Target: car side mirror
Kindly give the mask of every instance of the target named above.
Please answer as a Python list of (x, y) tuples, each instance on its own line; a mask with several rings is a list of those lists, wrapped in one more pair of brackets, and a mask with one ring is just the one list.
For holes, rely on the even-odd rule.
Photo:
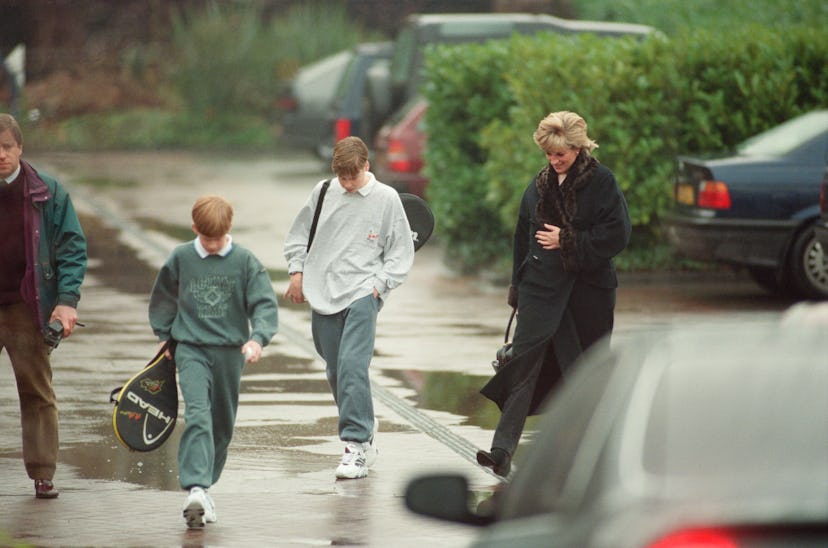
[(413, 512), (418, 514), (451, 522), (479, 526), (484, 526), (493, 522), (493, 517), (480, 515), (471, 511), (470, 506), (470, 496), (467, 479), (460, 475), (431, 475), (414, 479), (407, 486), (405, 496), (406, 507)]

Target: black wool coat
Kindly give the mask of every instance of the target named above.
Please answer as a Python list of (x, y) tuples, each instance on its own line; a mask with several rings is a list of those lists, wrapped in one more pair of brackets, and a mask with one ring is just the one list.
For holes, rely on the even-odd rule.
[[(558, 185), (556, 174), (548, 164), (525, 189), (514, 234), (512, 286), (510, 290), (510, 305), (518, 307), (517, 325), (513, 341), (514, 358), (481, 389), (481, 393), (502, 408), (514, 389), (526, 382), (534, 383), (530, 414), (536, 414), (549, 393), (584, 350), (612, 330), (617, 278), (612, 260), (629, 242), (631, 227), (626, 201), (612, 172), (582, 151), (562, 184)], [(545, 250), (536, 242), (535, 233), (545, 223), (561, 227), (561, 249)]]

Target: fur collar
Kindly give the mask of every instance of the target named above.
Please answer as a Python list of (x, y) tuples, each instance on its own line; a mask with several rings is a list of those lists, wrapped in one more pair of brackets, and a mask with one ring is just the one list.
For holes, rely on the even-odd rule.
[(575, 232), (572, 227), (572, 223), (577, 213), (577, 192), (588, 184), (599, 164), (597, 160), (586, 152), (582, 150), (571, 167), (563, 183), (558, 185), (557, 174), (549, 163), (539, 172), (535, 182), (539, 197), (536, 209), (536, 219), (539, 227), (546, 223), (561, 227), (561, 251), (566, 271), (575, 271), (577, 263), (577, 253), (575, 237)]

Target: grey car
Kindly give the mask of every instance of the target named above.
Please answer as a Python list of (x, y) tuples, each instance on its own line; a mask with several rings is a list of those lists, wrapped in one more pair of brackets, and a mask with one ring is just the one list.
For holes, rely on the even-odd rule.
[(324, 160), (329, 162), (335, 141), (349, 135), (358, 135), (371, 147), (374, 134), (378, 128), (372, 106), (366, 99), (367, 74), (377, 63), (390, 62), (394, 46), (389, 42), (368, 42), (346, 49), (300, 69), (280, 103), (285, 107), (282, 140), (287, 144), (311, 150)]
[(279, 100), (279, 106), (284, 111), (282, 123), (282, 141), (288, 145), (316, 152), (327, 127), (326, 122), (328, 110), (340, 80), (353, 56), (352, 49), (346, 49), (304, 66), (300, 68)]
[(372, 149), (374, 138), (379, 126), (379, 121), (375, 106), (369, 99), (368, 84), (368, 75), (371, 70), (389, 63), (393, 52), (393, 42), (371, 42), (360, 44), (352, 49), (352, 56), (338, 83), (328, 107), (317, 151), (325, 161), (331, 158), (334, 144), (343, 138), (352, 135), (358, 136)]
[(657, 31), (653, 27), (629, 23), (575, 20), (565, 19), (546, 14), (522, 13), (427, 13), (409, 15), (395, 38), (393, 57), (386, 70), (377, 70), (370, 75), (371, 81), (369, 89), (374, 107), (384, 122), (396, 111), (421, 92), (420, 88), (423, 82), (426, 49), (435, 44), (448, 44), (452, 45), (508, 38), (514, 34), (534, 34), (546, 32), (564, 35), (578, 33), (588, 33), (603, 36), (633, 36), (644, 37)]
[(805, 304), (817, 313), (799, 313), (777, 318), (746, 318), (671, 325), (592, 348), (557, 393), (553, 393), (539, 425), (537, 436), (521, 460), (510, 484), (479, 505), (471, 503), (480, 493), (468, 492), (466, 479), (461, 475), (427, 476), (413, 480), (406, 491), (406, 504), (417, 513), (482, 527), (474, 547), (678, 548), (683, 547), (828, 547), (828, 426), (828, 303)]

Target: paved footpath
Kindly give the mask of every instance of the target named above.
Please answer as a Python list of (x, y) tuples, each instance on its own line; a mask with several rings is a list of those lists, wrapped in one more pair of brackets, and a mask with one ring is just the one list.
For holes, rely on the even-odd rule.
[[(398, 377), (374, 373), (376, 413), (380, 421), (379, 458), (368, 479), (337, 482), (332, 475), (342, 449), (336, 437), (336, 418), (321, 364), (309, 345), (308, 310), (285, 307), (280, 311), (281, 329), (261, 362), (245, 370), (236, 432), (224, 474), (211, 491), (217, 503), (219, 521), (202, 530), (188, 532), (179, 513), (185, 495), (177, 488), (175, 453), (181, 425), (163, 448), (148, 454), (131, 453), (119, 445), (112, 434), (109, 393), (147, 361), (156, 346), (146, 324), (146, 292), (125, 289), (129, 275), (142, 268), (132, 255), (140, 247), (143, 262), (153, 271), (176, 241), (161, 233), (135, 232), (128, 197), (118, 201), (80, 185), (72, 185), (76, 207), (90, 225), (90, 272), (84, 284), (80, 313), (87, 326), (56, 350), (53, 365), (61, 422), (61, 454), (55, 481), (61, 493), (57, 500), (36, 500), (20, 456), (18, 402), (11, 368), (5, 353), (0, 358), (0, 546), (310, 546), (333, 545), (402, 546), (466, 546), (474, 536), (474, 530), (418, 517), (405, 510), (402, 497), (408, 479), (430, 471), (459, 471), (467, 475), (476, 489), (486, 493), (501, 482), (472, 462), (474, 448), (488, 443), (491, 432), (465, 423), (465, 418), (451, 413), (416, 409), (417, 393)], [(476, 362), (478, 375), (487, 375), (490, 349), (497, 344), (505, 309), (501, 298), (469, 280), (457, 279), (443, 267), (438, 243), (419, 252), (410, 280), (390, 299), (381, 315), (374, 368), (378, 371), (410, 371), (447, 368), (443, 355), (452, 340), (470, 333), (486, 342), (471, 349), (458, 348), (454, 365)], [(280, 242), (279, 228), (268, 230), (245, 225), (258, 216), (245, 211), (256, 206), (240, 203), (238, 230), (253, 247), (265, 245), (260, 234)], [(283, 207), (295, 212), (305, 188)], [(122, 270), (115, 279), (107, 266), (115, 260)], [(265, 196), (264, 202), (277, 203), (276, 196)], [(146, 206), (136, 196), (135, 210)], [(122, 244), (104, 250), (114, 239)]]
[[(491, 413), (475, 390), (492, 373), (489, 364), (501, 340), (508, 315), (504, 287), (494, 288), (450, 273), (445, 267), (439, 242), (430, 242), (417, 254), (410, 279), (393, 293), (380, 315), (375, 358), (372, 367), (380, 456), (367, 479), (336, 482), (332, 474), (343, 446), (336, 438), (336, 414), (321, 364), (311, 348), (308, 308), (285, 306), (280, 310), (280, 330), (260, 362), (245, 369), (237, 427), (224, 475), (212, 490), (220, 521), (200, 531), (186, 531), (180, 512), (184, 496), (177, 486), (175, 457), (180, 426), (164, 447), (147, 454), (130, 453), (117, 443), (112, 432), (109, 393), (137, 371), (156, 351), (146, 318), (147, 294), (155, 272), (173, 245), (189, 237), (189, 209), (195, 197), (204, 192), (224, 193), (236, 206), (234, 237), (255, 252), (274, 273), (286, 269), (280, 250), (284, 234), (313, 184), (326, 176), (318, 164), (293, 155), (260, 159), (215, 157), (163, 152), (150, 154), (50, 155), (49, 172), (68, 182), (90, 237), (90, 267), (79, 312), (87, 325), (55, 352), (53, 366), (61, 420), (61, 449), (56, 481), (62, 495), (55, 501), (36, 500), (21, 461), (18, 401), (8, 357), (0, 354), (0, 546), (318, 546), (327, 545), (402, 546), (467, 546), (475, 531), (414, 516), (403, 505), (404, 486), (414, 476), (433, 471), (460, 471), (468, 477), (472, 488), (484, 496), (501, 482), (472, 462), (475, 447), (487, 447), (492, 432), (470, 418), (460, 399)], [(655, 308), (669, 296), (651, 292), (647, 285), (622, 283), (616, 320), (617, 337), (649, 322), (682, 321), (675, 310)], [(424, 403), (427, 385), (443, 378), (466, 382), (467, 387), (439, 394), (437, 402)], [(95, 184), (79, 182), (82, 167)], [(287, 282), (273, 283), (281, 295)], [(681, 311), (693, 303), (680, 301)]]

